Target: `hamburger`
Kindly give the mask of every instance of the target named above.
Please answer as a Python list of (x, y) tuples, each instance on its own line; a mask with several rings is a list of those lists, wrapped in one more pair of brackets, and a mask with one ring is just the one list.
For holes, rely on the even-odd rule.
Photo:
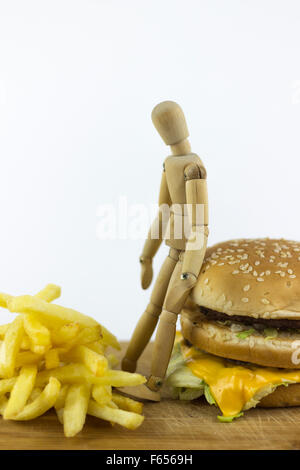
[(174, 397), (186, 400), (192, 400), (204, 395), (208, 403), (218, 406), (222, 414), (218, 418), (222, 421), (230, 421), (242, 415), (244, 411), (256, 406), (269, 407), (300, 406), (300, 242), (266, 238), (264, 239), (240, 239), (223, 242), (208, 248), (198, 280), (181, 314), (181, 333), (177, 333), (174, 347), (167, 374), (167, 383), (171, 389)]

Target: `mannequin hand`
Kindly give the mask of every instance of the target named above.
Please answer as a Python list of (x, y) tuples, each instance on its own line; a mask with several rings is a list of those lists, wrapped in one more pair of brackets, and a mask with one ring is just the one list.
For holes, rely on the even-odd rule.
[(141, 285), (143, 289), (147, 289), (150, 285), (152, 281), (153, 273), (152, 262), (152, 258), (145, 257), (141, 256), (140, 258), (141, 268)]

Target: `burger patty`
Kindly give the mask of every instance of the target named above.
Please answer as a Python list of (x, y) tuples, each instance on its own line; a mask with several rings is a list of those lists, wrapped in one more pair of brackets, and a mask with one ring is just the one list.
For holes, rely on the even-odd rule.
[(300, 329), (300, 320), (278, 319), (271, 319), (255, 318), (247, 316), (237, 315), (229, 315), (203, 307), (201, 307), (201, 312), (205, 315), (208, 320), (219, 321), (228, 321), (239, 322), (247, 325), (251, 325), (259, 328), (268, 327), (284, 329)]

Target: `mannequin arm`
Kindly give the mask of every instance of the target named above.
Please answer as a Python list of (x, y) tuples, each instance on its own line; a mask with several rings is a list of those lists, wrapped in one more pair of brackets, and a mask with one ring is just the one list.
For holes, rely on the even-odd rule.
[(170, 198), (166, 180), (165, 172), (163, 172), (161, 180), (159, 199), (159, 210), (157, 216), (152, 224), (145, 241), (140, 260), (142, 270), (141, 273), (141, 283), (143, 289), (147, 289), (151, 283), (153, 275), (152, 262), (153, 258), (157, 252), (162, 242), (164, 234), (163, 231), (163, 226), (166, 222), (164, 216), (164, 214), (161, 208), (163, 204), (167, 204), (170, 208)]
[(201, 178), (201, 171), (198, 165), (193, 164), (188, 167), (185, 172), (186, 184), (186, 198), (188, 211), (188, 215), (190, 227), (190, 233), (187, 241), (185, 254), (182, 269), (182, 277), (185, 278), (189, 275), (192, 275), (197, 278), (201, 269), (207, 246), (208, 228), (208, 208), (207, 185), (206, 179)]

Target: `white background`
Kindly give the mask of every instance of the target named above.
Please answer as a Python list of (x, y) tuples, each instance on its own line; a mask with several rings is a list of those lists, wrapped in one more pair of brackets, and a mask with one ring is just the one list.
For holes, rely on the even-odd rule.
[[(0, 248), (0, 290), (13, 294), (34, 293), (50, 281), (63, 286), (61, 303), (96, 317), (120, 337), (128, 339), (151, 294), (140, 289), (138, 257), (142, 249), (143, 240), (120, 240), (100, 241), (97, 237), (97, 210), (101, 204), (117, 204), (120, 196), (127, 197), (128, 203), (152, 204), (156, 201), (163, 160), (169, 151), (153, 128), (150, 117), (152, 108), (165, 98), (178, 101), (184, 109), (190, 130), (192, 149), (203, 158), (208, 172), (210, 209), (210, 243), (236, 237), (270, 236), (300, 239), (299, 213), (300, 125), (300, 1), (138, 0), (28, 0), (24, 1), (0, 0), (0, 148), (1, 162), (0, 199), (1, 203)], [(168, 250), (164, 246), (155, 261), (155, 273)], [(2, 321), (12, 318), (3, 311)]]

